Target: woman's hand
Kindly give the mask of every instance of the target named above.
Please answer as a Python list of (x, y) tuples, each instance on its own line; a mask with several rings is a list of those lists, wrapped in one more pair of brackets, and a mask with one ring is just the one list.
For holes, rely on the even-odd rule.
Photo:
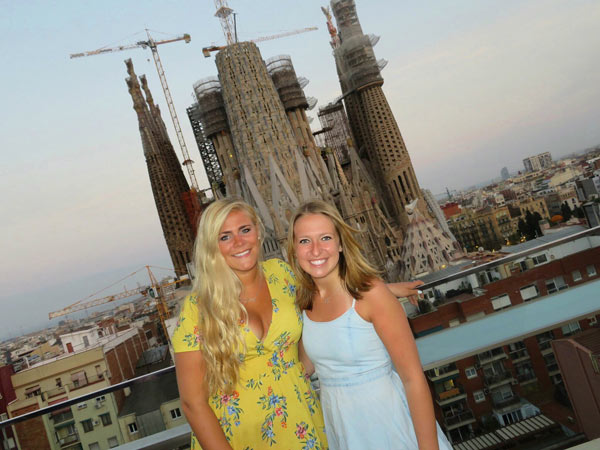
[(393, 295), (397, 297), (408, 298), (409, 302), (415, 306), (418, 306), (418, 301), (421, 297), (422, 293), (416, 288), (424, 284), (420, 279), (415, 281), (407, 282), (402, 282), (392, 283), (386, 284), (387, 288), (391, 291)]

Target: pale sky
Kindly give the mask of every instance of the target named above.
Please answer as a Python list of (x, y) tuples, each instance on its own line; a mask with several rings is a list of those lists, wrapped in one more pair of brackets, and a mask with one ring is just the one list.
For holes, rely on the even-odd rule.
[[(190, 33), (191, 43), (176, 42), (158, 47), (186, 140), (201, 183), (206, 187), (197, 148), (185, 110), (192, 102), (192, 83), (217, 73), (213, 58), (203, 58), (200, 48), (225, 41), (211, 1), (137, 2), (126, 0), (97, 2), (0, 0), (1, 97), (0, 250), (0, 302), (5, 312), (0, 319), (0, 337), (18, 334), (32, 326), (46, 326), (48, 312), (68, 305), (108, 285), (146, 264), (171, 267), (151, 192), (136, 119), (124, 79), (127, 75), (123, 59), (132, 58), (138, 75), (145, 73), (176, 148), (176, 141), (150, 52), (142, 49), (70, 60), (68, 54), (109, 46), (129, 44), (146, 38), (139, 32), (149, 27), (156, 39)], [(525, 156), (549, 150), (555, 157), (600, 144), (600, 90), (597, 77), (600, 72), (600, 1), (507, 1), (403, 2), (356, 0), (363, 31), (382, 36), (374, 53), (390, 62), (383, 71), (384, 89), (403, 135), (421, 186), (439, 194), (447, 187), (457, 189), (498, 176), (503, 165), (518, 171)], [(258, 44), (264, 58), (289, 53), (298, 73), (311, 81), (304, 91), (324, 105), (340, 94), (327, 32), (319, 1), (230, 0), (229, 6), (236, 11), (240, 41), (316, 25), (320, 30)]]

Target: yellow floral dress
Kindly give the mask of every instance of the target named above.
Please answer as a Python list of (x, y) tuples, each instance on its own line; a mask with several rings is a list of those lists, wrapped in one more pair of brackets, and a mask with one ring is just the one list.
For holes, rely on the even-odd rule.
[[(288, 264), (278, 259), (271, 259), (261, 264), (272, 300), (272, 323), (263, 339), (259, 340), (244, 322), (240, 324), (247, 348), (240, 374), (240, 380), (231, 395), (218, 393), (210, 398), (209, 403), (219, 421), (224, 433), (234, 450), (284, 449), (295, 450), (328, 450), (320, 403), (308, 381), (303, 367), (298, 358), (298, 344), (302, 331), (302, 316), (295, 304), (295, 278)], [(198, 318), (197, 299), (188, 296), (184, 301), (179, 320), (172, 337), (174, 352), (199, 351)], [(192, 435), (191, 450), (197, 450), (201, 448), (196, 438)]]

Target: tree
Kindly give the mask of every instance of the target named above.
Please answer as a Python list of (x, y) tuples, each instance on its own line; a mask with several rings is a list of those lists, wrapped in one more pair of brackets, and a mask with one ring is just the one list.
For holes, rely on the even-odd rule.
[(568, 221), (572, 216), (572, 211), (566, 201), (562, 204), (561, 205), (561, 213), (564, 219), (564, 221)]
[(431, 303), (427, 300), (422, 299), (418, 301), (418, 308), (420, 313), (423, 314), (430, 312), (433, 308)]
[(525, 221), (527, 230), (526, 239), (530, 240), (542, 235), (540, 228), (539, 230), (539, 225), (531, 211), (527, 210), (525, 217)]

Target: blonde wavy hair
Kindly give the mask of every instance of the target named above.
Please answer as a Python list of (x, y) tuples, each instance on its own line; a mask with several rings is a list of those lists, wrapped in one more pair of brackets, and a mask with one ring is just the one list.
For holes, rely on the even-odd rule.
[(200, 346), (206, 366), (206, 381), (211, 395), (220, 392), (231, 393), (239, 378), (239, 372), (245, 350), (245, 346), (239, 325), (240, 319), (247, 318), (247, 311), (239, 300), (242, 284), (236, 274), (228, 265), (219, 248), (219, 233), (228, 215), (234, 211), (241, 211), (247, 214), (258, 229), (259, 241), (264, 234), (264, 228), (254, 208), (238, 198), (228, 198), (213, 202), (202, 214), (194, 247), (195, 278), (192, 287), (192, 294), (197, 298), (198, 314), (198, 328), (200, 339)]
[(316, 286), (311, 276), (302, 269), (298, 263), (295, 251), (295, 240), (294, 229), (296, 221), (302, 216), (314, 214), (321, 214), (329, 218), (333, 224), (339, 237), (342, 249), (338, 264), (340, 277), (347, 291), (356, 299), (361, 299), (364, 292), (368, 291), (373, 280), (379, 276), (380, 272), (365, 259), (362, 253), (362, 248), (353, 235), (362, 232), (346, 224), (340, 215), (336, 207), (320, 200), (312, 200), (301, 205), (292, 216), (288, 232), (287, 247), (289, 262), (297, 278), (297, 288), (296, 301), (301, 310), (312, 309), (313, 296), (316, 291)]

